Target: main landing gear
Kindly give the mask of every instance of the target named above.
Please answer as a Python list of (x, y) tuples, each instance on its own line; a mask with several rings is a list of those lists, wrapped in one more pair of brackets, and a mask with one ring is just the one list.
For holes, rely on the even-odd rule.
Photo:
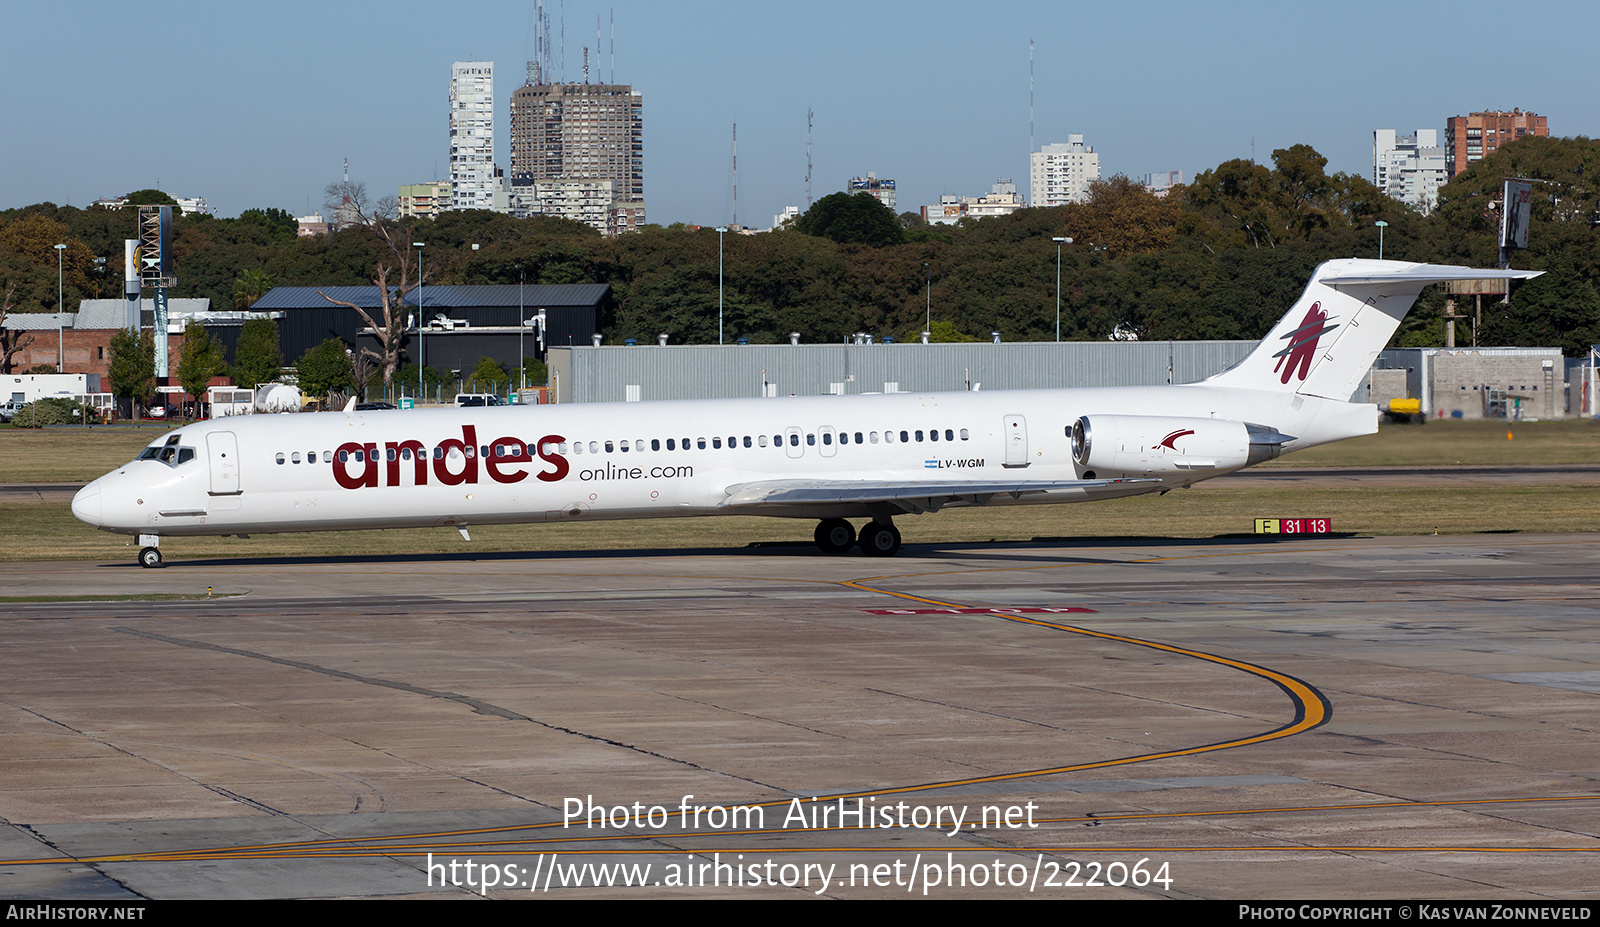
[(163, 559), (159, 547), (159, 535), (142, 535), (138, 538), (142, 546), (138, 556), (138, 563), (145, 568), (159, 568), (163, 566)]
[(858, 544), (861, 551), (869, 556), (894, 556), (902, 546), (899, 530), (890, 522), (872, 522), (862, 528), (858, 539), (853, 527), (846, 519), (823, 519), (817, 527), (814, 536), (817, 547), (825, 553), (834, 554), (845, 554)]

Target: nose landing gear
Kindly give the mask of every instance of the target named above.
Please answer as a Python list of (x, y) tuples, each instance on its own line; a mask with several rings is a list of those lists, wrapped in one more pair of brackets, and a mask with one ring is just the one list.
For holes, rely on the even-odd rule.
[(138, 556), (138, 563), (145, 568), (159, 568), (163, 566), (163, 558), (158, 546), (160, 539), (158, 535), (141, 534), (138, 539), (142, 546)]

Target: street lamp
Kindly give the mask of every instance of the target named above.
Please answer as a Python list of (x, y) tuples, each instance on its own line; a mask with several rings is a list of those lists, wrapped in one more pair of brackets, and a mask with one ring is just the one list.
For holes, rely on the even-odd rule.
[(1375, 225), (1379, 228), (1380, 234), (1379, 260), (1383, 260), (1383, 242), (1384, 230), (1388, 224), (1386, 221), (1380, 220), (1375, 222)]
[(925, 324), (924, 331), (931, 337), (931, 268), (929, 262), (924, 262), (925, 276)]
[(519, 264), (515, 266), (519, 273), (519, 351), (520, 389), (526, 389), (525, 368), (525, 351), (523, 339), (523, 334), (527, 324), (523, 318), (524, 307), (523, 300), (523, 271)]
[(1056, 288), (1056, 342), (1060, 343), (1060, 306), (1062, 250), (1065, 244), (1070, 244), (1074, 240), (1070, 237), (1053, 237), (1052, 240), (1058, 244), (1058, 254)]
[(717, 227), (716, 230), (719, 236), (719, 346), (724, 343), (723, 327), (724, 309), (724, 288), (723, 259), (724, 255), (723, 246), (723, 237), (727, 230), (727, 227)]
[(64, 306), (62, 256), (67, 246), (63, 243), (57, 243), (54, 247), (58, 255), (58, 364), (57, 373), (64, 373)]
[(421, 242), (413, 242), (412, 246), (418, 249), (418, 282), (417, 287), (418, 307), (417, 318), (419, 383), (418, 402), (422, 401), (425, 388), (423, 372), (424, 368), (423, 337), (423, 330), (427, 323), (423, 299), (424, 295), (423, 284), (423, 254), (422, 249), (426, 244)]

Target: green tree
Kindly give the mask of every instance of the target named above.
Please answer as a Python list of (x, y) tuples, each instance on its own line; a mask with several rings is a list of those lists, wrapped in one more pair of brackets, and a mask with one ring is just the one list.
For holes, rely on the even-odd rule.
[(1111, 258), (1162, 251), (1175, 239), (1179, 209), (1177, 196), (1181, 196), (1181, 191), (1158, 197), (1120, 173), (1105, 181), (1091, 181), (1085, 202), (1064, 207), (1067, 221), (1065, 235), (1074, 238), (1074, 248), (1104, 249)]
[(237, 385), (242, 388), (252, 389), (263, 383), (269, 383), (278, 379), (283, 365), (276, 320), (268, 318), (249, 319), (244, 323), (235, 349), (234, 366), (234, 378)]
[(138, 418), (139, 407), (148, 405), (155, 395), (155, 355), (153, 333), (147, 330), (137, 334), (122, 328), (112, 335), (110, 342), (110, 356), (108, 362), (108, 372), (112, 392), (115, 396), (129, 399), (133, 417)]
[(274, 280), (265, 270), (258, 268), (249, 268), (240, 273), (233, 285), (233, 304), (236, 310), (241, 311), (247, 310), (258, 300), (274, 287)]
[(132, 206), (168, 206), (177, 207), (178, 203), (175, 198), (159, 190), (151, 188), (147, 188), (127, 193), (127, 202)]
[(174, 372), (187, 393), (195, 399), (196, 410), (204, 399), (209, 381), (227, 368), (221, 343), (197, 321), (189, 321), (184, 330), (180, 359)]
[(293, 239), (298, 234), (298, 221), (286, 211), (278, 208), (267, 209), (247, 209), (240, 213), (237, 222), (242, 225), (258, 227), (266, 231), (269, 240), (279, 243)]
[(795, 221), (795, 229), (806, 234), (827, 238), (839, 243), (859, 243), (877, 247), (899, 244), (905, 240), (905, 231), (898, 216), (877, 198), (865, 192), (852, 195), (840, 192), (822, 198)]
[(480, 358), (470, 377), (473, 391), (504, 392), (511, 379), (510, 375), (502, 364), (490, 357), (485, 356)]
[(351, 390), (354, 380), (354, 373), (350, 353), (344, 343), (336, 338), (329, 338), (306, 352), (296, 365), (299, 387), (303, 395), (327, 397), (336, 392), (341, 393)]

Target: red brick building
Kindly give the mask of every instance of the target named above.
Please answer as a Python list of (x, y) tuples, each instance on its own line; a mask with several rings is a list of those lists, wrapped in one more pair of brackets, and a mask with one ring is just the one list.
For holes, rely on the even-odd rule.
[[(64, 352), (64, 369), (57, 372), (98, 374), (103, 378), (109, 378), (110, 343), (112, 336), (125, 325), (125, 306), (121, 300), (82, 300), (78, 313), (65, 313), (62, 318), (55, 313), (10, 313), (5, 320), (5, 327), (33, 340), (12, 360), (12, 372), (26, 372), (37, 365), (59, 366)], [(209, 299), (175, 299), (168, 302), (174, 317), (179, 313), (205, 312), (209, 306)], [(175, 368), (181, 353), (182, 335), (168, 334), (169, 368)], [(142, 303), (147, 310), (153, 310), (150, 299)]]
[(1515, 109), (1508, 112), (1481, 112), (1447, 118), (1445, 145), (1448, 177), (1452, 179), (1474, 162), (1482, 159), (1510, 141), (1530, 135), (1548, 137), (1547, 117)]

